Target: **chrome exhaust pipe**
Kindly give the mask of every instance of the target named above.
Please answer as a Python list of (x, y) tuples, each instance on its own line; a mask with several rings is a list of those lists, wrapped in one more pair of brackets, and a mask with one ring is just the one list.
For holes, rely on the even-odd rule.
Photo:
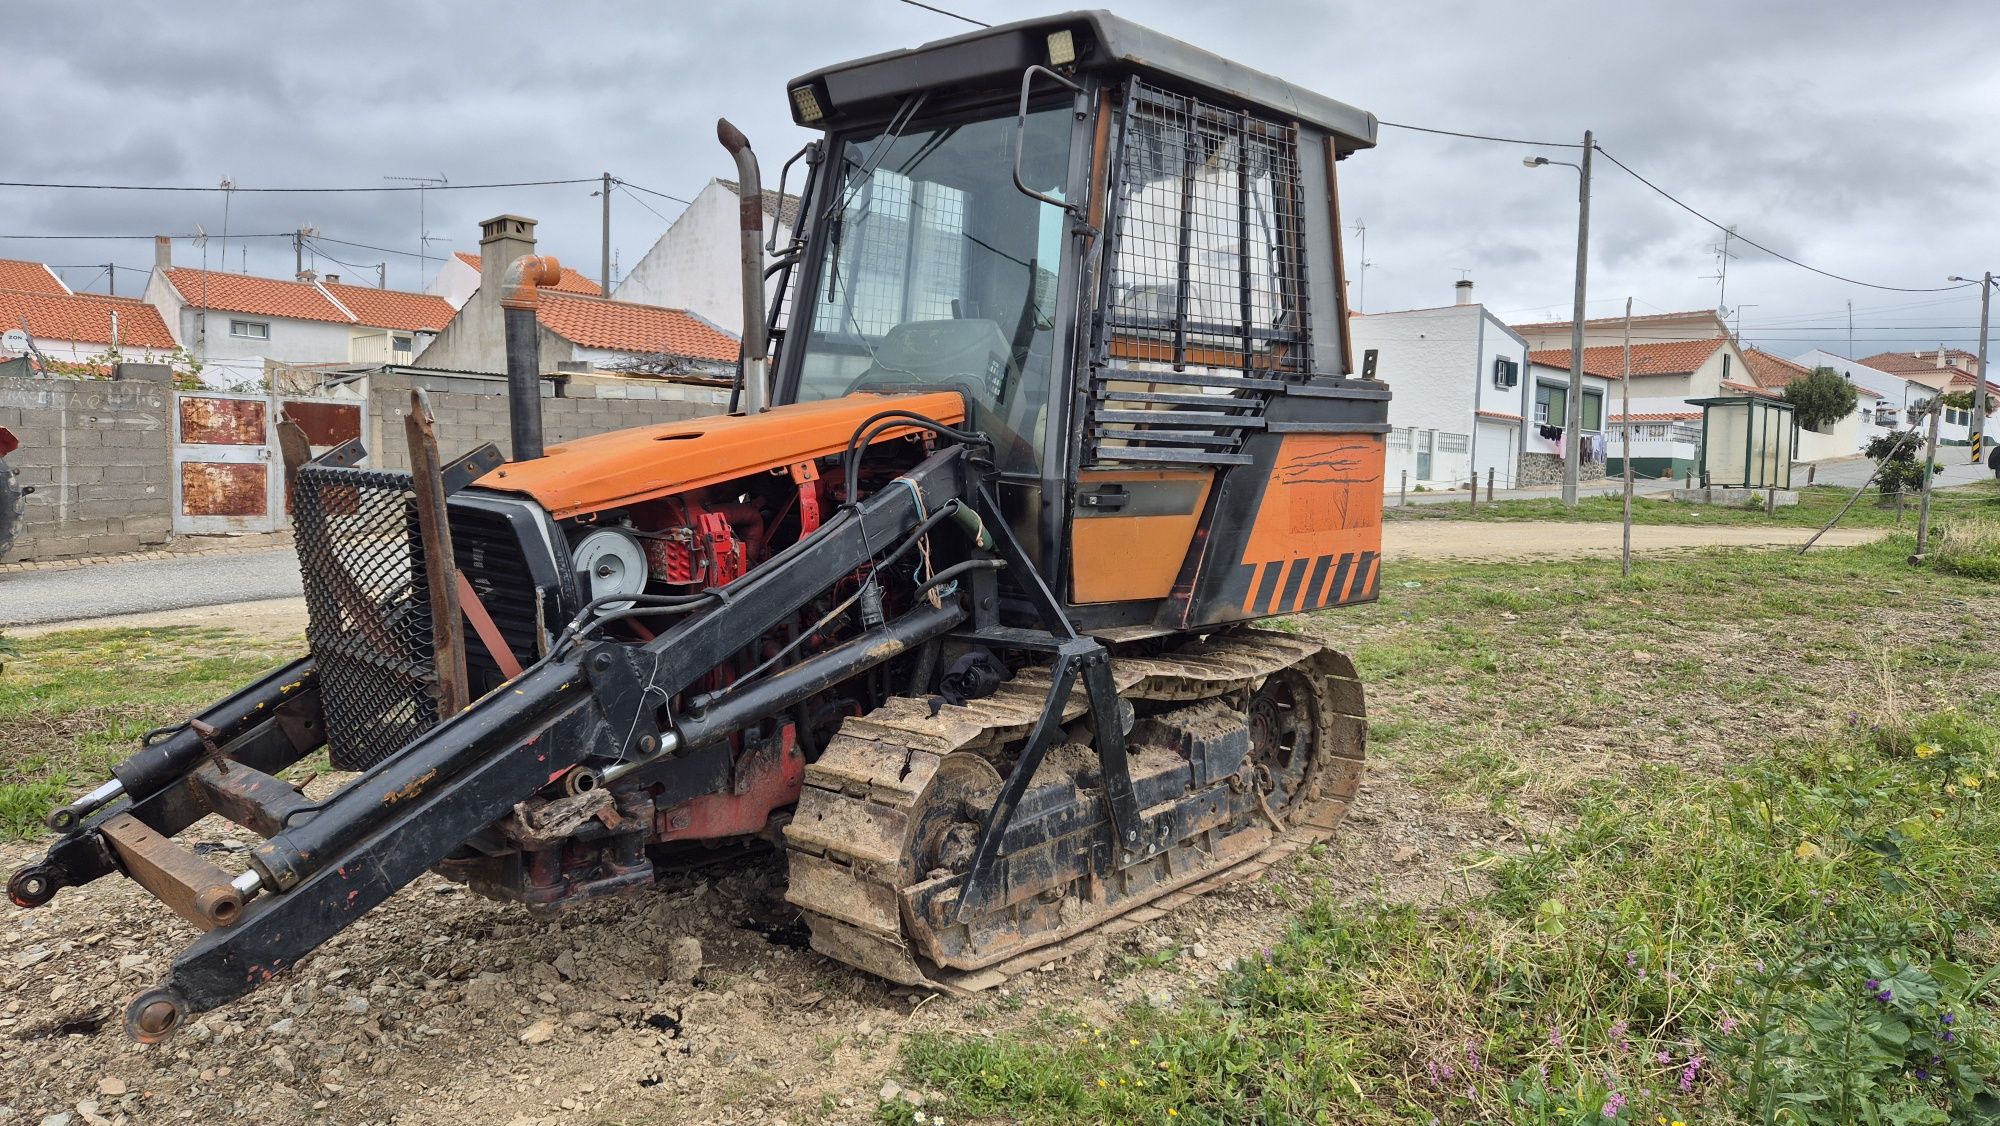
[(743, 315), (740, 411), (750, 415), (767, 409), (769, 400), (768, 373), (767, 303), (764, 273), (764, 217), (761, 180), (757, 159), (746, 136), (726, 119), (718, 119), (717, 136), (736, 162), (738, 182), (740, 247)]

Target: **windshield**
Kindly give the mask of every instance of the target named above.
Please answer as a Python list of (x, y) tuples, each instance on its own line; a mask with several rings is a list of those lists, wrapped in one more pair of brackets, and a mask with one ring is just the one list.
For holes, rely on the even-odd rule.
[[(1054, 314), (1066, 212), (1021, 193), (1013, 183), (1015, 115), (944, 125), (918, 126), (846, 139), (835, 172), (832, 217), (824, 228), (816, 286), (801, 305), (811, 318), (802, 349), (797, 398), (802, 401), (839, 397), (859, 389), (929, 385), (965, 391), (975, 404), (975, 424), (994, 438), (1001, 468), (1026, 471), (1039, 465), (1049, 392)], [(1072, 115), (1066, 106), (1029, 113), (1023, 145), (1022, 178), (1029, 187), (1060, 198), (1067, 172)]]

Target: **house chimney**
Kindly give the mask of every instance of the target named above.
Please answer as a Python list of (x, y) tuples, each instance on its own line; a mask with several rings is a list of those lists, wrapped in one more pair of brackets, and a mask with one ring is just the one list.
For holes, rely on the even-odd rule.
[(503, 214), (482, 222), (480, 281), (480, 291), (488, 296), (488, 300), (497, 300), (505, 291), (503, 280), (508, 269), (515, 260), (535, 253), (535, 220), (511, 214)]
[(1473, 282), (1469, 279), (1461, 279), (1455, 284), (1456, 294), (1456, 305), (1463, 306), (1472, 304)]
[(172, 239), (168, 236), (155, 236), (155, 267), (163, 270), (172, 267)]
[(1940, 344), (1937, 351), (1936, 366), (1942, 368), (1949, 366), (1947, 358), (1946, 350), (1942, 344)]
[(327, 284), (339, 284), (340, 280), (339, 275), (329, 273), (324, 276), (324, 282)]

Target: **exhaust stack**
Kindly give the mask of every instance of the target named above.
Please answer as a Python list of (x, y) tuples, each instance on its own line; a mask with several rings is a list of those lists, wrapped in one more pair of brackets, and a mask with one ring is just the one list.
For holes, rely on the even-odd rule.
[(725, 119), (718, 119), (717, 130), (718, 140), (731, 154), (737, 167), (743, 315), (740, 411), (750, 415), (768, 409), (768, 343), (766, 331), (767, 301), (765, 287), (763, 247), (764, 233), (763, 193), (757, 159), (745, 135)]
[(518, 462), (541, 458), (544, 452), (539, 371), (538, 323), (537, 319), (538, 287), (558, 284), (561, 278), (561, 264), (553, 257), (526, 255), (516, 258), (507, 268), (503, 278), (500, 301), (502, 307), (508, 389), (512, 461)]

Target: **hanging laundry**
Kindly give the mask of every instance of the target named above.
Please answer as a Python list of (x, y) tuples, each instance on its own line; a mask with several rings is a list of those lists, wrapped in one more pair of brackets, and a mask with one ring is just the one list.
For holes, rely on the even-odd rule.
[(1543, 439), (1551, 441), (1560, 441), (1563, 435), (1563, 427), (1543, 424), (1538, 427), (1538, 433)]

